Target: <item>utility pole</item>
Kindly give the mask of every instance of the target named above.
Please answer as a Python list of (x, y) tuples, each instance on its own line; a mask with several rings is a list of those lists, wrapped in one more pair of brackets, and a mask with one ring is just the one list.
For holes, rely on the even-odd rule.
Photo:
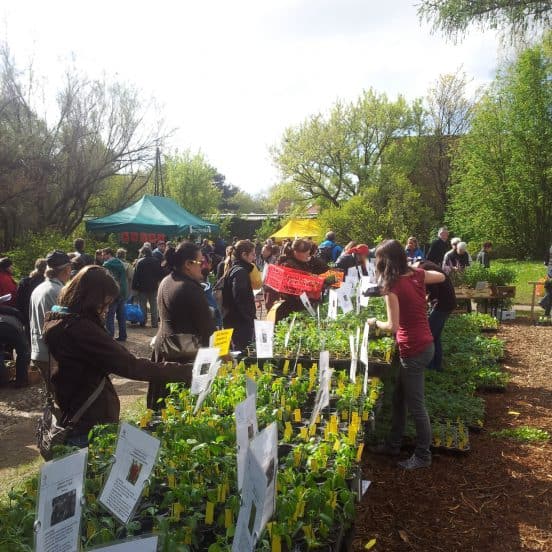
[(154, 175), (154, 195), (159, 196), (164, 196), (164, 180), (162, 170), (161, 156), (161, 152), (159, 147), (157, 147), (156, 150), (155, 166)]

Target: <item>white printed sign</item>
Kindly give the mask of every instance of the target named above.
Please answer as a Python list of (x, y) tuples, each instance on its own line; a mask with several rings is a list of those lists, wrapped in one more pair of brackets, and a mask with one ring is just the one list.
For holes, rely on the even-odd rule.
[(246, 399), (237, 405), (235, 411), (237, 443), (237, 460), (238, 482), (238, 489), (242, 489), (244, 478), (246, 457), (250, 442), (258, 434), (258, 425), (256, 411), (256, 394), (252, 394)]
[(351, 358), (350, 371), (349, 375), (352, 383), (356, 383), (356, 374), (358, 362), (358, 342), (354, 335), (349, 336)]
[(354, 308), (351, 297), (353, 293), (353, 286), (348, 282), (344, 282), (338, 290), (338, 302), (344, 314), (346, 314), (354, 310)]
[(206, 387), (200, 393), (198, 397), (196, 405), (193, 412), (193, 415), (196, 415), (199, 411), (203, 403), (209, 394), (213, 383), (218, 373), (218, 371), (221, 365), (221, 361), (219, 360), (211, 365), (209, 369), (209, 374), (208, 383)]
[(246, 396), (249, 397), (257, 394), (257, 384), (255, 381), (248, 377), (246, 377)]
[(360, 353), (360, 359), (363, 364), (366, 365), (368, 364), (368, 345), (369, 331), (369, 327), (368, 323), (365, 323)]
[(98, 501), (114, 515), (119, 521), (125, 525), (129, 523), (142, 494), (143, 489), (156, 463), (160, 444), (160, 440), (141, 430), (125, 422), (120, 427), (113, 463), (107, 480), (102, 490)]
[(346, 276), (345, 281), (349, 282), (354, 285), (355, 283), (359, 281), (360, 277), (360, 271), (358, 267), (354, 266), (349, 268)]
[(256, 342), (256, 348), (257, 358), (261, 359), (273, 357), (274, 327), (274, 321), (259, 320), (255, 320), (254, 323)]
[(219, 348), (201, 348), (197, 352), (193, 367), (191, 388), (190, 391), (192, 395), (198, 395), (204, 391), (208, 386), (210, 382), (212, 373), (219, 357)]
[(291, 323), (285, 337), (284, 344), (284, 348), (287, 349), (291, 335), (292, 332), (294, 327), (297, 315), (297, 313), (294, 313)]
[(330, 400), (331, 377), (333, 372), (329, 367), (329, 351), (324, 351), (320, 353), (320, 380), (310, 421), (311, 426), (316, 423), (316, 421), (321, 410), (329, 406)]
[(87, 461), (88, 449), (82, 449), (74, 453), (59, 459), (45, 463), (41, 468), (38, 500), (37, 519), (35, 525), (35, 552), (56, 552), (60, 550), (71, 552), (77, 552), (80, 548), (80, 526), (82, 510), (83, 486)]
[(316, 314), (308, 297), (306, 293), (304, 292), (299, 296), (302, 303), (311, 316), (315, 317), (317, 315)]

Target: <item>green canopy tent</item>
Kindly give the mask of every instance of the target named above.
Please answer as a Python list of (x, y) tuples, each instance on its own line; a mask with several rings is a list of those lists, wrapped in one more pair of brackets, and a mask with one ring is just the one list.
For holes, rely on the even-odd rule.
[(170, 236), (175, 236), (193, 234), (218, 234), (219, 226), (204, 220), (190, 213), (169, 198), (150, 195), (144, 195), (141, 199), (132, 205), (122, 210), (107, 216), (91, 220), (86, 222), (86, 230), (95, 233), (111, 233), (134, 232), (158, 233)]

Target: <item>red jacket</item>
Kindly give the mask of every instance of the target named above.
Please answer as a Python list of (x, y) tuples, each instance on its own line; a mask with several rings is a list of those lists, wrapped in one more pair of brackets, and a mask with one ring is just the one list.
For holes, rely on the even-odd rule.
[(13, 296), (9, 302), (4, 303), (5, 306), (9, 306), (16, 307), (17, 286), (16, 282), (10, 273), (4, 271), (0, 271), (0, 296), (10, 294)]

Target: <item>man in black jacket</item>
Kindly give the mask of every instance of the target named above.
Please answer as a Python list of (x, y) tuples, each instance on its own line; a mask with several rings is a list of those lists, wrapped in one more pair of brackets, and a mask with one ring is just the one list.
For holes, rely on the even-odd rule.
[(140, 325), (144, 327), (147, 320), (148, 304), (151, 312), (151, 327), (158, 328), (157, 290), (160, 282), (164, 275), (160, 262), (152, 253), (151, 248), (147, 247), (143, 247), (140, 251), (140, 257), (136, 264), (132, 282), (132, 289), (136, 291), (138, 295), (138, 302), (144, 314), (144, 323)]
[(427, 260), (432, 262), (441, 267), (443, 263), (443, 260), (445, 255), (449, 249), (448, 242), (449, 233), (447, 227), (443, 227), (439, 229), (438, 238), (432, 242), (427, 255)]

